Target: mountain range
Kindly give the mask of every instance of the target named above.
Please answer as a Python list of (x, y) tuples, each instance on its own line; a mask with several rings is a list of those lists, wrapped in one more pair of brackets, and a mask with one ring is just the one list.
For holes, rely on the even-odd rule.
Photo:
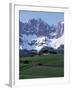
[(20, 21), (19, 22), (19, 49), (22, 50), (36, 50), (38, 53), (41, 49), (42, 51), (42, 48), (46, 47), (51, 48), (53, 48), (51, 49), (58, 51), (56, 50), (60, 50), (64, 51), (64, 21), (59, 21), (56, 25), (52, 24), (54, 25), (50, 25), (42, 20), (43, 19), (32, 19), (28, 21), (29, 22), (24, 23)]

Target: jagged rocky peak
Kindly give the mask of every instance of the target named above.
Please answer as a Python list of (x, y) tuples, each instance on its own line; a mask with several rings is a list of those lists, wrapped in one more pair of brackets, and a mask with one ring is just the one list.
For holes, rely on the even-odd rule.
[(57, 38), (61, 36), (63, 34), (64, 30), (64, 25), (62, 21), (62, 23), (60, 22), (56, 25), (54, 25), (54, 24), (50, 26), (50, 25), (45, 22), (41, 19), (36, 19), (38, 20), (34, 19), (33, 19), (29, 20), (29, 21), (25, 23), (19, 22), (19, 29), (20, 33), (28, 35), (30, 34), (34, 34), (38, 36), (47, 36), (48, 38), (52, 38), (57, 37)]
[(19, 39), (20, 49), (32, 50), (33, 49), (38, 51), (42, 49), (44, 47), (49, 47), (55, 49), (59, 49), (57, 48), (62, 49), (58, 47), (62, 47), (63, 44), (64, 46), (64, 22), (58, 21), (60, 22), (55, 25), (54, 24), (50, 26), (49, 24), (45, 22), (41, 19), (33, 19), (35, 18), (31, 19), (27, 22), (23, 23), (24, 22), (19, 21)]

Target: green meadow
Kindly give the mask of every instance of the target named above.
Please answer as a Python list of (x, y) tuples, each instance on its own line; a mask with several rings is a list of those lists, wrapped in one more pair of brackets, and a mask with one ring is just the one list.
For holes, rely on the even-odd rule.
[(64, 77), (64, 54), (51, 54), (47, 55), (39, 55), (41, 56), (38, 55), (26, 57), (20, 57), (19, 62), (19, 79), (24, 79), (39, 78), (47, 78), (60, 77)]

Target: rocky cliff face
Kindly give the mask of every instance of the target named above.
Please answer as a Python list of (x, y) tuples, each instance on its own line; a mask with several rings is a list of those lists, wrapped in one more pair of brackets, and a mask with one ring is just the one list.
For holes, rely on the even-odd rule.
[(53, 25), (51, 26), (45, 22), (41, 19), (35, 20), (37, 19), (32, 19), (30, 20), (26, 23), (19, 22), (19, 46), (20, 50), (25, 50), (23, 49), (28, 50), (37, 50), (39, 52), (42, 48), (46, 47), (50, 48), (49, 47), (54, 49), (55, 50), (64, 50), (64, 22), (60, 22), (56, 25)]

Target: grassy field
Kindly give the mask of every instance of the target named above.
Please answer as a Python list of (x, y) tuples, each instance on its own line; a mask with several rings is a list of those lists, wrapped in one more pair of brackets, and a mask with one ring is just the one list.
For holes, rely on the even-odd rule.
[(49, 55), (43, 55), (39, 56), (25, 57), (20, 57), (19, 72), (19, 79), (24, 79), (39, 78), (46, 78), (50, 77), (48, 78), (53, 77), (63, 77), (64, 75), (64, 55), (62, 54), (51, 54)]

